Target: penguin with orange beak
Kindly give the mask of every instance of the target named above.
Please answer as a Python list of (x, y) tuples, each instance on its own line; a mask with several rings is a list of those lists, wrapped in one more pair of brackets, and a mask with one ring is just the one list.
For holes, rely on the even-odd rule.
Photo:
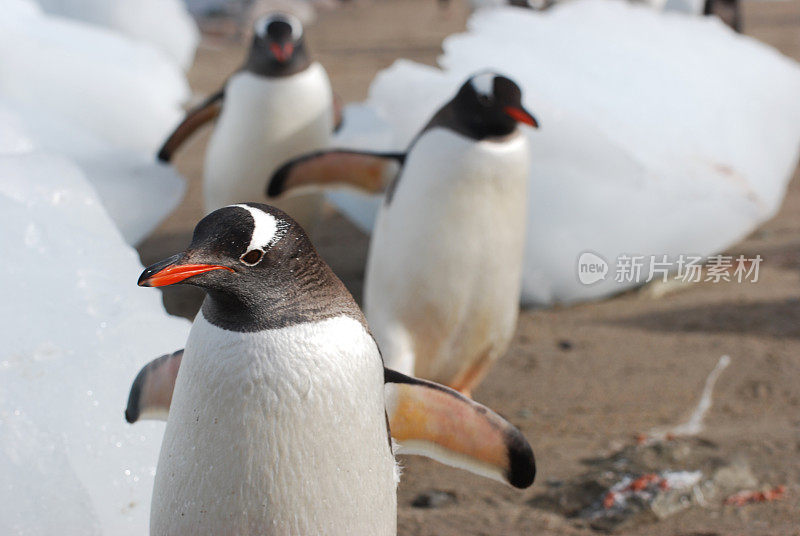
[(203, 192), (206, 212), (242, 201), (267, 201), (285, 210), (307, 230), (312, 232), (323, 203), (322, 195), (298, 195), (276, 201), (264, 196), (263, 188), (264, 174), (270, 174), (286, 161), (299, 155), (327, 147), (337, 119), (335, 100), (328, 76), (322, 65), (311, 58), (307, 48), (304, 30), (299, 20), (292, 15), (277, 12), (262, 17), (255, 22), (252, 42), (242, 67), (227, 79), (223, 87), (204, 102), (188, 112), (185, 118), (166, 139), (158, 154), (158, 160), (169, 162), (186, 141), (205, 124), (216, 121), (206, 152), (203, 173)]
[(273, 207), (250, 203), (224, 207), (201, 220), (186, 251), (147, 268), (138, 280), (141, 286), (188, 284), (202, 288), (207, 295), (190, 331), (185, 350), (154, 360), (137, 375), (130, 393), (125, 419), (168, 418), (155, 478), (150, 534), (348, 534), (394, 536), (396, 532), (396, 487), (399, 475), (393, 454), (420, 454), (523, 489), (532, 484), (536, 473), (532, 448), (519, 430), (493, 411), (443, 386), (409, 377), (383, 367), (380, 352), (355, 301), (327, 264), (318, 255), (304, 231), (289, 216)]
[(497, 359), (505, 353), (515, 330), (521, 289), (530, 149), (522, 128), (539, 128), (536, 118), (522, 105), (522, 91), (513, 80), (489, 71), (471, 76), (416, 135), (406, 153), (384, 154), (332, 150), (301, 157), (282, 166), (271, 179), (266, 190), (272, 197), (301, 188), (348, 185), (373, 193), (386, 189), (372, 234), (365, 276), (364, 311), (389, 367), (408, 374), (445, 384), (469, 395)]

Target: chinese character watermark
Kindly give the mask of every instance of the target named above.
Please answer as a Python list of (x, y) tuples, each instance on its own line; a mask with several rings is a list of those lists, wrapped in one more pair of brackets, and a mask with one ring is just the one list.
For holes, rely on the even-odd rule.
[(671, 260), (668, 255), (637, 255), (619, 254), (612, 270), (607, 260), (597, 253), (586, 251), (579, 256), (577, 268), (578, 280), (586, 286), (605, 280), (612, 272), (614, 282), (621, 283), (643, 284), (655, 281), (665, 282), (672, 280), (688, 283), (706, 282), (717, 283), (721, 282), (756, 283), (759, 279), (759, 268), (763, 258), (759, 255), (747, 258), (743, 255), (733, 256), (719, 254), (708, 257), (704, 262), (702, 256), (681, 254)]
[(638, 282), (641, 278), (641, 270), (643, 266), (644, 256), (629, 256), (622, 254), (617, 259), (615, 281), (620, 283), (633, 282)]
[(676, 263), (677, 265), (677, 271), (675, 279), (687, 283), (701, 282), (702, 278), (702, 257), (698, 256), (684, 255), (680, 255)]

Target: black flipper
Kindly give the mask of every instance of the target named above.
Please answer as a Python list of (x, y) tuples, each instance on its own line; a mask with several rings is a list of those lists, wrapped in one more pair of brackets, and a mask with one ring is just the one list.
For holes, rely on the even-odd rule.
[(176, 379), (184, 351), (182, 349), (170, 354), (166, 354), (152, 361), (140, 370), (132, 385), (125, 414), (126, 422), (133, 423), (140, 419), (166, 420), (170, 406)]
[(270, 178), (266, 191), (268, 197), (276, 197), (296, 188), (307, 187), (321, 188), (340, 185), (350, 185), (367, 192), (376, 193), (383, 192), (399, 173), (405, 160), (405, 153), (389, 153), (337, 150), (320, 151), (304, 155), (289, 161), (280, 167)]
[(217, 118), (221, 112), (224, 98), (224, 88), (209, 97), (199, 105), (187, 112), (186, 116), (170, 135), (164, 143), (158, 153), (157, 157), (159, 161), (165, 162), (169, 162), (176, 151), (194, 132), (207, 123)]

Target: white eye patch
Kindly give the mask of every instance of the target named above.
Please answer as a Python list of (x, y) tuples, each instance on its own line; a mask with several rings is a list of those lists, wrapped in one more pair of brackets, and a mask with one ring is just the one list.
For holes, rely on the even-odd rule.
[(477, 93), (486, 97), (492, 97), (494, 92), (494, 84), (495, 74), (486, 72), (476, 75), (471, 78), (471, 84)]
[(292, 29), (292, 39), (294, 43), (300, 40), (303, 35), (303, 30), (302, 26), (300, 22), (296, 17), (290, 15), (286, 17), (286, 20), (290, 25)]
[(279, 220), (270, 214), (248, 205), (239, 204), (233, 206), (248, 210), (254, 221), (254, 225), (251, 239), (246, 251), (257, 250), (263, 251), (277, 242), (285, 233), (287, 225), (283, 220)]
[(268, 26), (273, 19), (271, 16), (265, 16), (258, 18), (254, 25), (254, 31), (259, 37), (263, 39), (266, 35)]
[(266, 15), (258, 19), (255, 24), (254, 30), (258, 36), (262, 39), (266, 37), (269, 24), (275, 21), (279, 21), (284, 22), (290, 25), (292, 41), (297, 42), (303, 36), (303, 29), (299, 20), (295, 17), (289, 14), (275, 13), (274, 14)]

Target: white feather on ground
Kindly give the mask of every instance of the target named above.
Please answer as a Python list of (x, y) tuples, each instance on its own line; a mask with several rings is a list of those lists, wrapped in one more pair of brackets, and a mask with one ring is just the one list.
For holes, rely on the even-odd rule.
[(722, 355), (719, 360), (706, 379), (703, 390), (697, 405), (685, 422), (667, 429), (660, 428), (651, 432), (648, 437), (652, 439), (662, 439), (670, 435), (675, 436), (693, 436), (699, 434), (703, 429), (703, 422), (712, 405), (713, 399), (713, 391), (716, 383), (722, 371), (730, 365), (731, 360), (728, 355)]

